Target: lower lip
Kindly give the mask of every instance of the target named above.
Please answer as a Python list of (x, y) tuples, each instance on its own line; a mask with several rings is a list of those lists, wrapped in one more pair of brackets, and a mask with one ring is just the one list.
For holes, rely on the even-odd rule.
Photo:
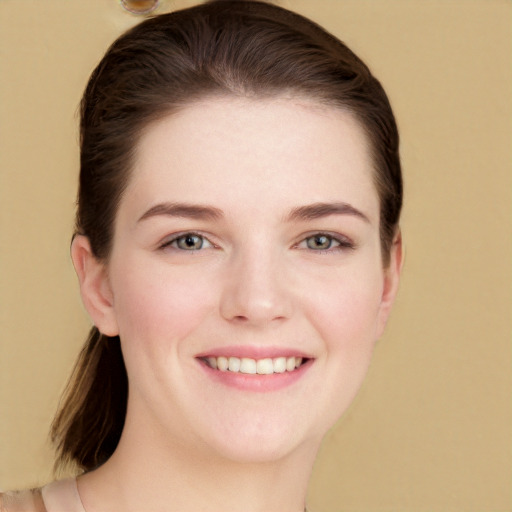
[(210, 367), (204, 361), (198, 360), (201, 366), (208, 376), (218, 382), (226, 386), (245, 391), (262, 392), (278, 391), (291, 385), (301, 379), (312, 365), (313, 360), (309, 359), (298, 368), (290, 372), (286, 371), (282, 373), (275, 373), (267, 375), (249, 374), (228, 371), (221, 371)]

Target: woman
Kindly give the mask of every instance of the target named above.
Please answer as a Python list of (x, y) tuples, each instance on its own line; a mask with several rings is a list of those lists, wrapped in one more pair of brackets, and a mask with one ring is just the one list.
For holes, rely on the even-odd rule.
[(347, 47), (312, 22), (279, 7), (260, 2), (218, 1), (149, 19), (117, 39), (93, 73), (81, 103), (81, 167), (76, 230), (71, 250), (83, 301), (94, 323), (51, 431), (59, 451), (57, 466), (71, 464), (83, 472), (78, 478), (54, 482), (40, 490), (2, 497), (4, 510), (90, 511), (304, 511), (307, 483), (322, 437), (349, 405), (365, 376), (374, 344), (383, 330), (398, 287), (402, 259), (399, 226), (402, 192), (397, 126), (384, 90), (362, 62)]

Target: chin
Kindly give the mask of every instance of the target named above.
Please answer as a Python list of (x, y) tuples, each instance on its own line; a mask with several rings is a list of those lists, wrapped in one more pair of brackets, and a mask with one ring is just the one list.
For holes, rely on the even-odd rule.
[(323, 436), (327, 432), (328, 426), (320, 432), (311, 433), (303, 420), (297, 418), (293, 421), (280, 421), (275, 417), (271, 418), (264, 416), (248, 418), (244, 420), (239, 417), (225, 425), (220, 429), (210, 431), (209, 439), (205, 440), (211, 449), (222, 458), (229, 461), (244, 464), (271, 463), (281, 461), (289, 457), (293, 458), (305, 454), (316, 454)]
[(313, 449), (315, 454), (318, 449), (320, 442), (316, 443), (309, 442), (291, 443), (287, 440), (279, 440), (261, 437), (256, 440), (247, 438), (242, 435), (238, 441), (218, 448), (218, 452), (224, 460), (240, 464), (269, 464), (283, 461), (288, 458), (296, 458), (301, 456), (301, 454), (311, 453)]

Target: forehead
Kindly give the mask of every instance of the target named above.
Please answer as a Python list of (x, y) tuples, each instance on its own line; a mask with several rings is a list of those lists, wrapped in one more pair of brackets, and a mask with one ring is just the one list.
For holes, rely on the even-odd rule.
[(299, 203), (330, 201), (356, 202), (358, 207), (370, 210), (368, 215), (378, 215), (378, 201), (374, 184), (372, 164), (366, 137), (361, 127), (352, 115), (345, 111), (301, 98), (250, 99), (246, 98), (216, 97), (196, 102), (148, 126), (139, 142), (132, 176), (127, 191), (129, 198), (143, 202), (153, 202), (174, 200), (220, 204), (220, 208), (233, 207), (256, 205), (292, 207)]

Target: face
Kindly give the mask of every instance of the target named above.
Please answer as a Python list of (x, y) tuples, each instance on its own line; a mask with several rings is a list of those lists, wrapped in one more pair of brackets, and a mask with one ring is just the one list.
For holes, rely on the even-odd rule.
[(119, 334), (129, 377), (128, 426), (142, 421), (155, 438), (234, 460), (268, 460), (284, 456), (306, 445), (316, 445), (351, 402), (366, 373), (375, 341), (381, 334), (396, 289), (399, 263), (394, 255), (389, 269), (383, 269), (379, 236), (379, 201), (372, 178), (372, 165), (363, 131), (348, 113), (298, 99), (282, 98), (263, 100), (216, 98), (199, 102), (150, 126), (140, 140), (134, 171), (117, 213), (112, 253), (101, 282), (101, 314), (92, 313), (98, 327), (107, 334)]

